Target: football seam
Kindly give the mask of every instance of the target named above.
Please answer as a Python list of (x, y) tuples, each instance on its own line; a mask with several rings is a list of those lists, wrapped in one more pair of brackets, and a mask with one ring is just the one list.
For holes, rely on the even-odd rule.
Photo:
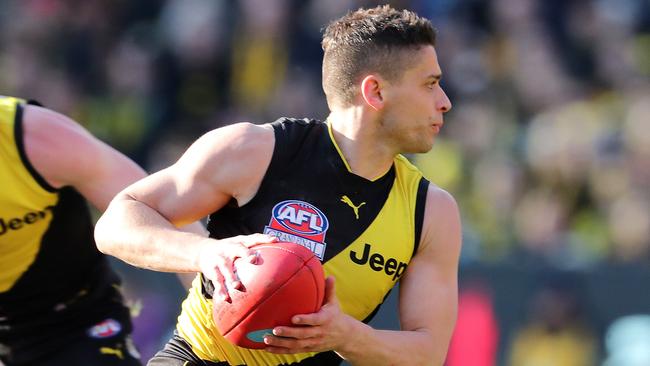
[[(316, 298), (314, 302), (316, 305), (317, 309), (313, 310), (315, 311), (319, 311), (323, 304), (321, 303), (323, 302), (324, 298), (324, 289), (323, 292), (323, 300), (322, 299), (320, 303), (318, 303), (318, 299), (321, 291), (319, 290), (318, 283), (316, 283), (315, 274), (311, 267), (312, 266), (307, 266), (307, 262), (305, 262), (305, 265), (311, 273), (312, 275), (311, 277), (314, 282), (316, 286), (317, 291), (316, 292)], [(310, 261), (314, 259), (318, 260), (315, 256), (311, 258), (308, 260)]]

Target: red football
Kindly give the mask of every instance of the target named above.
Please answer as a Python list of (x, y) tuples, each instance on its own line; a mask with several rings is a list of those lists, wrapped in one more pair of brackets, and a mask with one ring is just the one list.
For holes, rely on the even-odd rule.
[(231, 291), (231, 303), (213, 298), (213, 317), (216, 325), (222, 335), (232, 343), (241, 347), (257, 349), (264, 348), (263, 338), (265, 334), (270, 334), (273, 328), (280, 325), (292, 325), (291, 320), (293, 315), (317, 312), (323, 303), (325, 285), (323, 268), (319, 259), (308, 249), (300, 245), (292, 243), (279, 242), (277, 243), (260, 244), (253, 247), (259, 254), (258, 262), (253, 264), (243, 260), (235, 260), (236, 272), (245, 289), (241, 291)]

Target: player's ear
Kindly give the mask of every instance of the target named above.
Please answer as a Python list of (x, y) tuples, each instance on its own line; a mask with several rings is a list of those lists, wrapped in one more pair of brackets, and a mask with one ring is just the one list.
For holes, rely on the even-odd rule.
[(383, 80), (376, 75), (371, 74), (366, 76), (361, 82), (361, 95), (367, 105), (371, 107), (376, 110), (381, 110), (384, 105), (384, 99), (382, 94)]

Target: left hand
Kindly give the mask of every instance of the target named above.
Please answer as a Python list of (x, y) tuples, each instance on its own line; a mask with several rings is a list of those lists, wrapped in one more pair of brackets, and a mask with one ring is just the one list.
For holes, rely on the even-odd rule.
[(352, 336), (350, 329), (355, 320), (341, 311), (334, 289), (334, 277), (330, 276), (326, 279), (325, 298), (325, 303), (318, 312), (309, 314), (300, 314), (293, 317), (292, 321), (295, 327), (285, 326), (278, 326), (273, 329), (273, 335), (266, 335), (264, 341), (268, 346), (265, 350), (272, 353), (285, 354), (293, 353), (320, 352), (338, 349), (341, 345), (345, 344), (347, 337)]

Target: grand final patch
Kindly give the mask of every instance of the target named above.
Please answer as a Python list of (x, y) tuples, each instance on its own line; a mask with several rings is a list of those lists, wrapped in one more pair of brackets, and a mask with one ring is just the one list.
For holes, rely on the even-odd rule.
[(264, 233), (275, 236), (282, 241), (295, 243), (304, 246), (312, 251), (321, 261), (323, 260), (326, 246), (325, 237), (329, 224), (327, 217), (316, 207), (306, 202), (297, 200), (286, 200), (275, 205), (272, 210), (272, 216), (269, 225), (265, 226)]

